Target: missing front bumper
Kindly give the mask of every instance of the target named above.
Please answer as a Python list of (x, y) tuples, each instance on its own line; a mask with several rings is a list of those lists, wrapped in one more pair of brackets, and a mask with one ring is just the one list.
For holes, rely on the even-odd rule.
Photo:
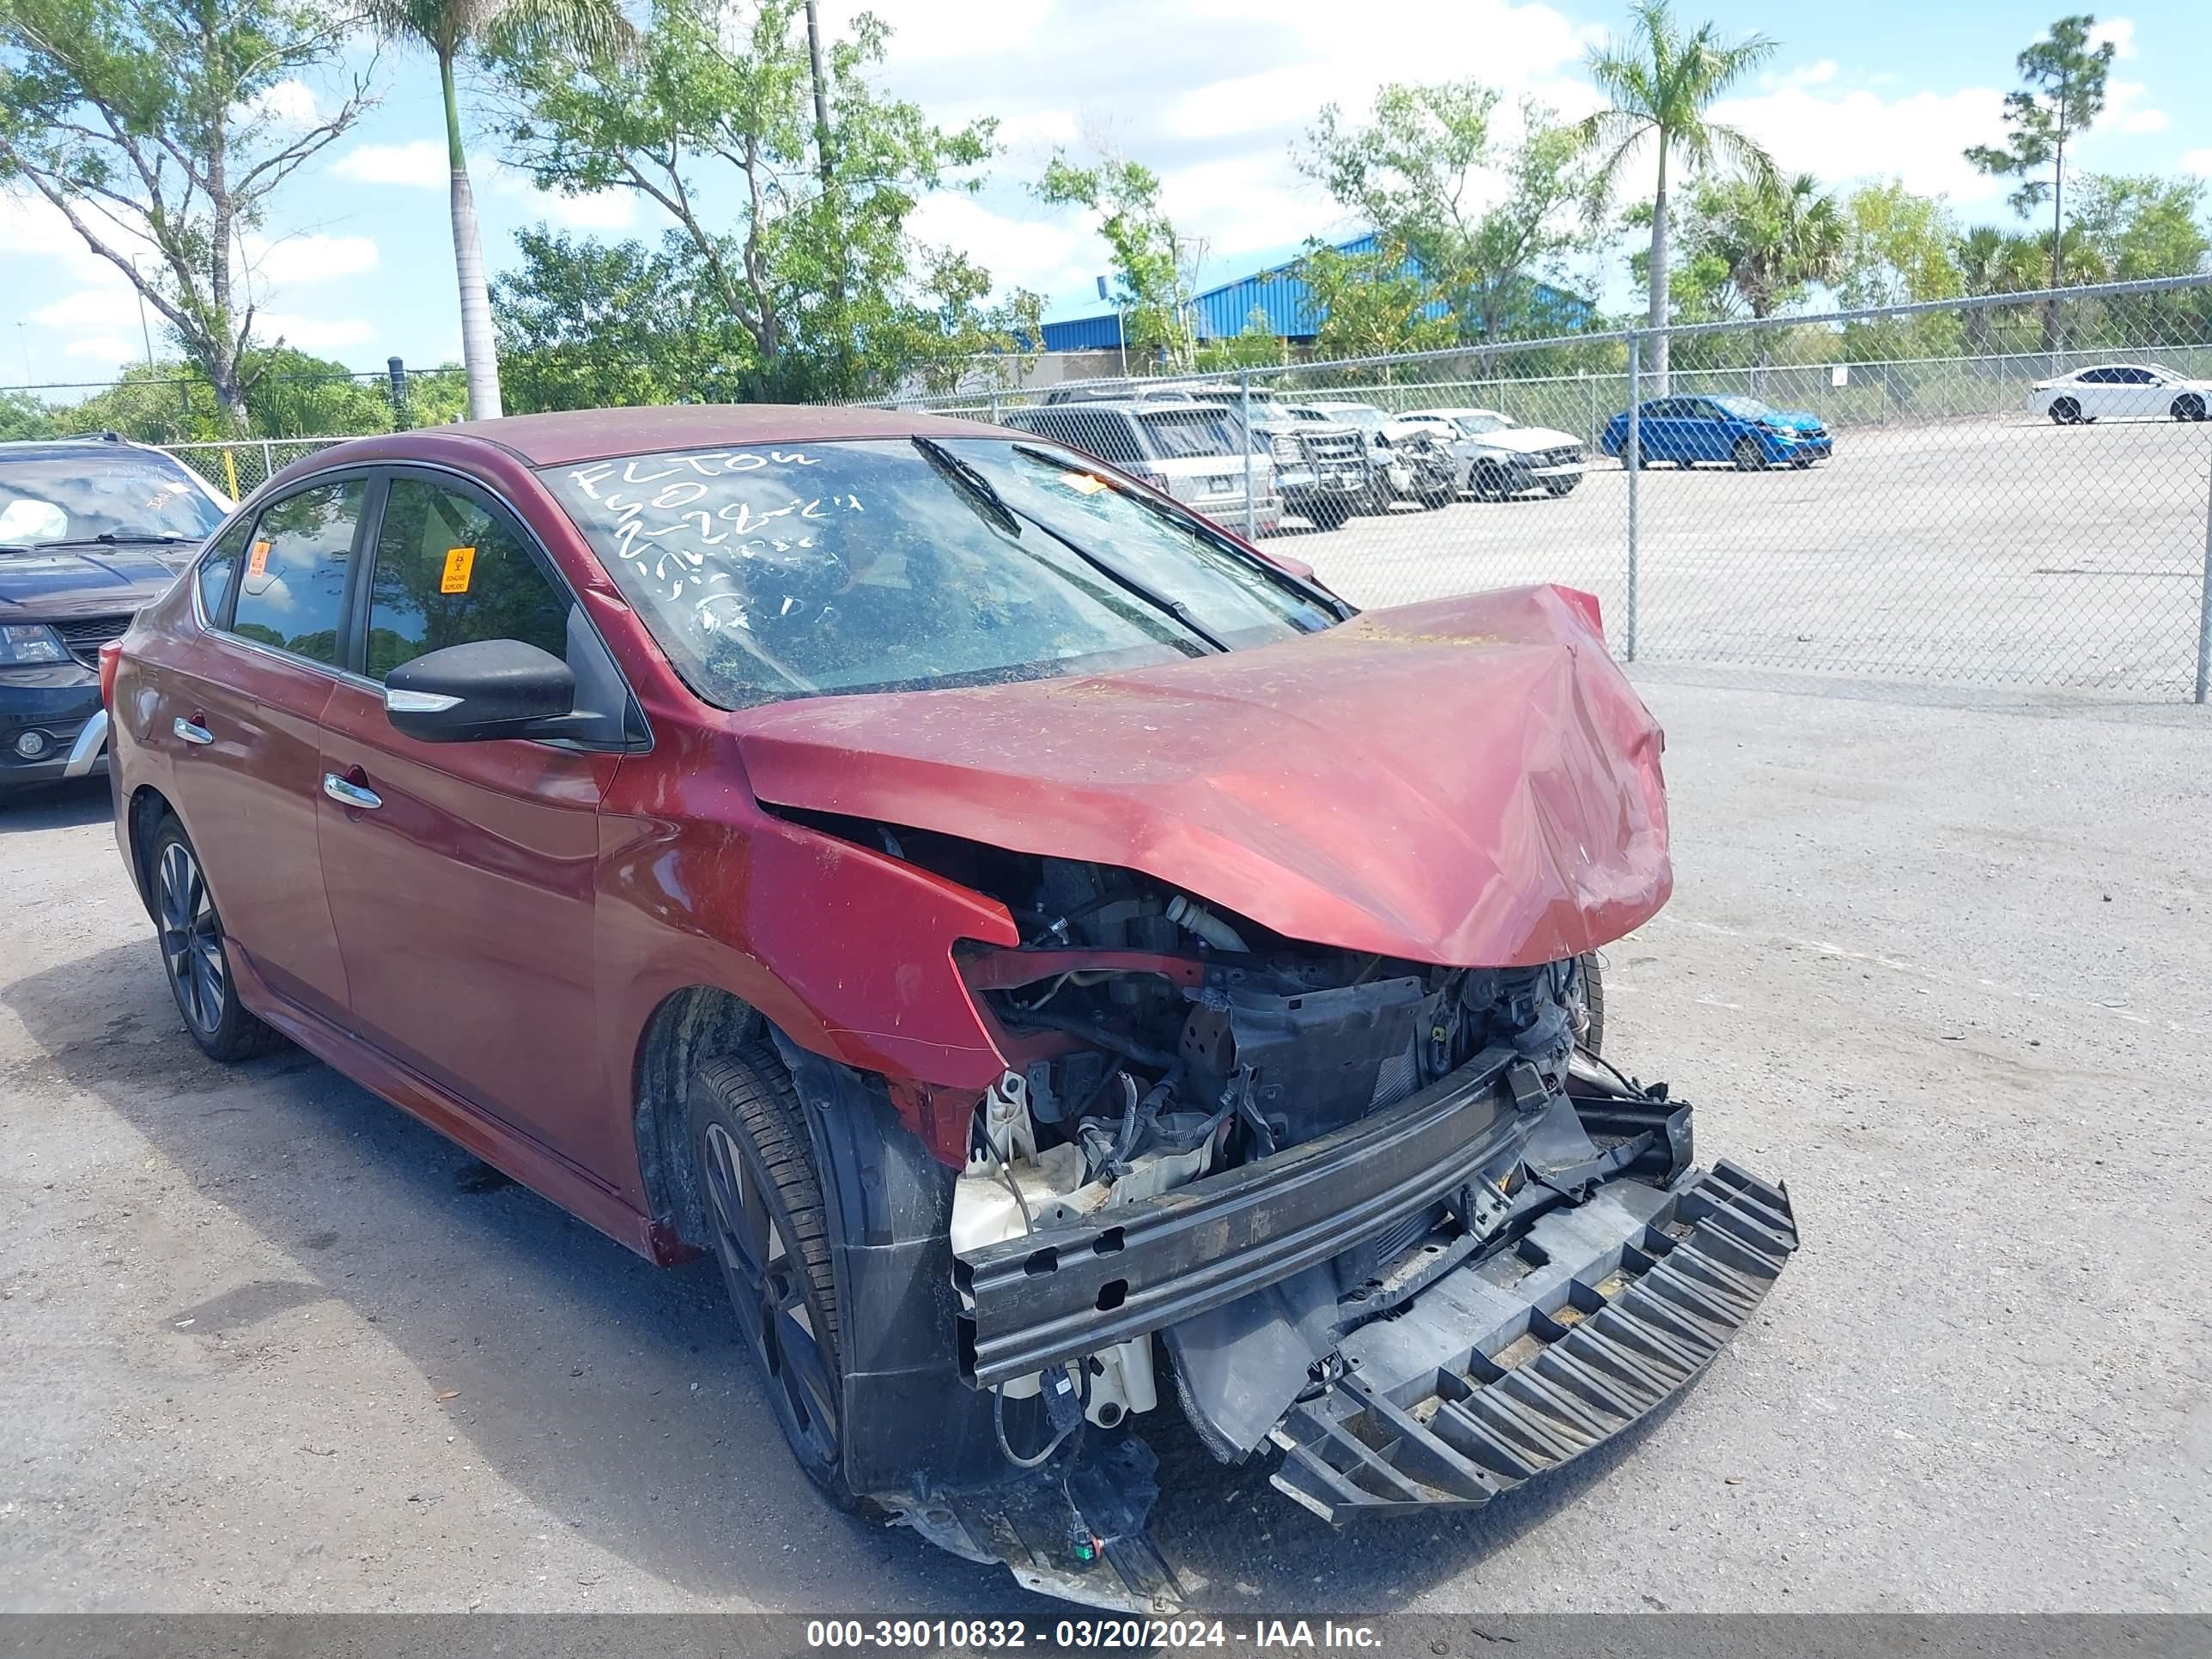
[(1595, 1448), (1650, 1414), (1695, 1376), (1759, 1308), (1798, 1241), (1788, 1193), (1723, 1162), (1711, 1171), (1692, 1170), (1666, 1192), (1635, 1181), (1609, 1183), (1580, 1207), (1546, 1214), (1513, 1248), (1435, 1282), (1397, 1317), (1360, 1327), (1341, 1343), (1342, 1367), (1318, 1397), (1296, 1407), (1271, 1437), (1286, 1455), (1272, 1484), (1333, 1523), (1434, 1507), (1475, 1507)]

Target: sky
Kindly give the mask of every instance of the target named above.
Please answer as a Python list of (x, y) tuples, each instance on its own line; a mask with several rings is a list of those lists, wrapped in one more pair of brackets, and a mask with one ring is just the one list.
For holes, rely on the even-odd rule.
[[(1044, 209), (1027, 191), (1055, 147), (1107, 145), (1158, 170), (1178, 228), (1205, 241), (1204, 286), (1289, 258), (1307, 239), (1360, 230), (1293, 167), (1291, 150), (1326, 102), (1362, 111), (1384, 82), (1474, 76), (1573, 118), (1598, 103), (1582, 69), (1586, 51), (1626, 25), (1619, 4), (1470, 0), (1392, 9), (1314, 0), (875, 0), (894, 33), (880, 82), (948, 125), (993, 114), (1003, 148), (979, 194), (926, 198), (910, 227), (924, 242), (961, 247), (1001, 283), (1046, 295), (1048, 318), (1088, 314), (1108, 254), (1080, 210)], [(1741, 0), (1679, 0), (1678, 13), (1735, 36), (1763, 31), (1780, 44), (1763, 72), (1716, 112), (1759, 139), (1787, 170), (1811, 170), (1831, 185), (1895, 175), (1915, 191), (1945, 195), (1963, 221), (2014, 225), (2003, 181), (1982, 177), (1961, 159), (1968, 144), (2002, 142), (2001, 98), (2015, 82), (2013, 58), (2064, 9), (2053, 0), (1984, 0), (1974, 7), (1893, 0), (1790, 7)], [(431, 64), (390, 47), (374, 58), (379, 105), (289, 183), (249, 254), (264, 336), (367, 370), (397, 355), (415, 368), (457, 360), (459, 339), (442, 129)], [(87, 249), (45, 204), (0, 195), (0, 385), (97, 385), (147, 354), (138, 303), (125, 279)], [(2118, 48), (2105, 116), (2077, 148), (2078, 165), (2096, 171), (2212, 175), (2212, 102), (2203, 96), (2203, 68), (2212, 62), (2212, 6), (2197, 0), (2130, 0), (2099, 26)], [(514, 234), (539, 222), (597, 235), (657, 237), (665, 222), (653, 206), (621, 195), (568, 200), (538, 192), (479, 137), (471, 155), (488, 267), (495, 273), (515, 261)], [(1626, 300), (1626, 245), (1575, 284), (1615, 307)], [(280, 87), (271, 102), (280, 119), (332, 104), (334, 83)], [(823, 21), (835, 30), (857, 5), (826, 0)]]

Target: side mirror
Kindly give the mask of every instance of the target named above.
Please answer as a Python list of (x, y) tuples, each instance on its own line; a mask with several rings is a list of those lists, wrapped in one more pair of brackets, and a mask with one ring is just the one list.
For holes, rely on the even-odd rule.
[(567, 664), (538, 647), (509, 638), (464, 643), (430, 652), (393, 670), (385, 680), (385, 707), (390, 723), (407, 736), (426, 742), (461, 742), (515, 738), (555, 738), (574, 734), (563, 729), (574, 713), (575, 678)]

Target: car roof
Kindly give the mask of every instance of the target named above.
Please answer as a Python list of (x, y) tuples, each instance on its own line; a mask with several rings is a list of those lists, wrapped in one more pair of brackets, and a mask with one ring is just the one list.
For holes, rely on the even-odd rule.
[[(455, 423), (356, 441), (362, 460), (404, 459), (410, 440), (459, 439), (501, 447), (533, 467), (552, 466), (649, 452), (747, 444), (820, 442), (849, 440), (1002, 435), (1006, 428), (979, 422), (892, 410), (843, 405), (702, 404), (562, 411)], [(346, 463), (357, 447), (350, 442), (323, 450), (313, 458), (319, 469)]]
[(136, 442), (112, 431), (73, 434), (58, 438), (0, 441), (0, 460), (82, 458), (88, 452), (109, 453), (154, 453), (173, 462), (175, 458), (154, 447)]
[(1491, 408), (1471, 406), (1453, 406), (1433, 410), (1424, 412), (1453, 417), (1472, 416), (1495, 416), (1498, 418), (1509, 418), (1500, 411)]

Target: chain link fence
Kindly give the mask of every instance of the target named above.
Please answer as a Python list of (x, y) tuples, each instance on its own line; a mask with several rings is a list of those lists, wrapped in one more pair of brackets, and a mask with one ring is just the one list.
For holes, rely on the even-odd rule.
[(167, 444), (161, 447), (234, 499), (240, 500), (294, 461), (347, 440), (345, 436), (295, 439), (260, 439)]
[[(2084, 688), (2205, 700), (2212, 604), (2212, 276), (1804, 316), (1555, 337), (1449, 351), (893, 399), (897, 407), (977, 416), (1077, 444), (1120, 465), (1185, 477), (1164, 455), (1210, 444), (1221, 453), (1202, 510), (1284, 547), (1358, 604), (1387, 605), (1510, 583), (1557, 580), (1599, 594), (1616, 649), (1630, 658), (1992, 686)], [(1210, 404), (1231, 418), (1210, 424), (1189, 406)], [(1230, 427), (1255, 434), (1248, 459)]]

